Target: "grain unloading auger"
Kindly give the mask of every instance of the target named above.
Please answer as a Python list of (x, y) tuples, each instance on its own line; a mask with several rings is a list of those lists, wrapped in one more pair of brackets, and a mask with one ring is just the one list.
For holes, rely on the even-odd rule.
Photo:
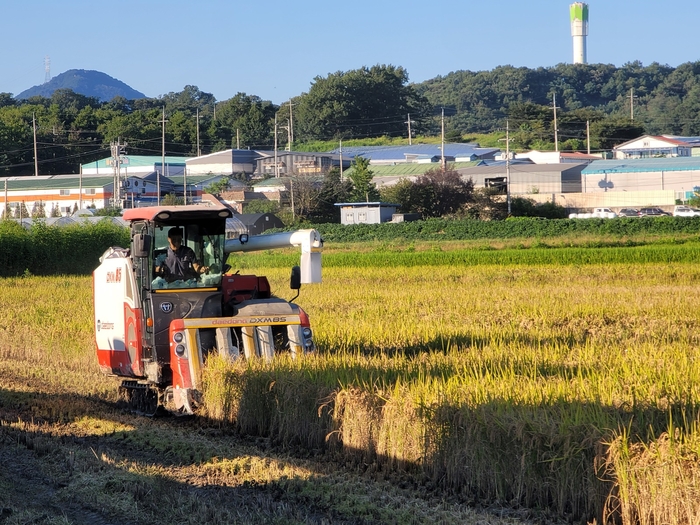
[[(212, 351), (229, 359), (262, 357), (271, 359), (276, 352), (288, 351), (294, 356), (315, 350), (309, 318), (302, 308), (290, 301), (273, 296), (266, 276), (233, 274), (226, 262), (229, 253), (297, 246), (301, 248), (301, 267), (292, 267), (291, 288), (298, 291), (302, 283), (320, 282), (322, 240), (316, 229), (257, 236), (240, 235), (235, 239), (226, 239), (226, 220), (233, 215), (227, 207), (184, 206), (136, 208), (125, 210), (123, 217), (130, 223), (131, 243), (129, 248), (109, 248), (100, 259), (100, 266), (93, 272), (94, 318), (97, 356), (100, 367), (105, 374), (124, 378), (120, 388), (121, 396), (135, 409), (146, 414), (154, 414), (161, 407), (178, 414), (192, 414), (201, 400), (201, 371)], [(207, 271), (175, 279), (160, 270), (168, 253), (168, 232), (176, 227), (182, 236), (182, 245), (191, 249), (196, 259)]]

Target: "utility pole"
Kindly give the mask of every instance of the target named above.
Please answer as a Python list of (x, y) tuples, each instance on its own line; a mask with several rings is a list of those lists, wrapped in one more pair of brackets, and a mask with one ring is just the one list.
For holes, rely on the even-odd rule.
[(186, 175), (187, 170), (186, 165), (183, 170), (183, 174), (184, 194), (184, 205), (187, 205), (187, 173)]
[[(505, 140), (506, 144), (506, 179), (507, 201), (507, 212), (509, 217), (511, 214), (511, 208), (510, 185), (511, 181), (510, 172), (510, 152), (509, 145), (510, 141), (509, 134), (509, 122), (507, 119), (506, 124), (506, 136)], [(503, 138), (498, 140), (504, 140)]]
[(441, 168), (444, 173), (445, 169), (445, 163), (444, 146), (445, 144), (444, 139), (445, 135), (444, 124), (444, 107), (442, 108), (441, 127)]
[(509, 217), (511, 214), (511, 208), (510, 185), (511, 181), (510, 174), (510, 158), (509, 141), (510, 143), (509, 134), (509, 122), (507, 119), (506, 126), (506, 179), (507, 185), (507, 213)]
[(197, 150), (197, 156), (201, 156), (200, 143), (200, 138), (199, 119), (200, 121), (199, 111), (197, 107), (196, 114), (196, 119), (197, 125), (196, 130)]
[(408, 126), (408, 135), (409, 145), (412, 145), (412, 138), (411, 123), (415, 121), (411, 121), (410, 116), (410, 112), (408, 115), (408, 118), (406, 122)]
[(160, 205), (161, 198), (160, 181), (161, 172), (162, 170), (164, 176), (165, 168), (165, 125), (167, 121), (165, 117), (165, 106), (163, 106), (162, 111), (162, 121), (161, 119), (162, 127), (162, 162), (160, 171), (157, 172), (157, 205)]
[(292, 108), (293, 104), (290, 98), (289, 105), (289, 148), (291, 152), (292, 150), (292, 145), (294, 140), (293, 129), (293, 123)]
[(634, 88), (630, 88), (630, 95), (627, 96), (630, 98), (630, 117), (633, 122), (634, 119), (634, 98), (638, 98), (634, 93)]
[(553, 93), (553, 100), (554, 122), (554, 131), (555, 147), (555, 151), (559, 152), (558, 145), (558, 135), (557, 118), (556, 109), (557, 111), (556, 100), (556, 95), (557, 94)]
[(340, 156), (339, 158), (340, 178), (341, 183), (343, 180), (343, 164), (342, 143), (342, 139), (340, 139), (339, 144), (339, 152)]
[(274, 124), (274, 166), (275, 178), (279, 178), (278, 165), (277, 146), (278, 148), (277, 141), (277, 113), (275, 113)]
[(587, 146), (587, 152), (590, 156), (590, 123), (587, 119), (586, 126)]
[(112, 206), (113, 208), (117, 208), (117, 204), (120, 198), (120, 193), (118, 169), (119, 162), (117, 145), (115, 142), (111, 142), (110, 146), (111, 150), (111, 160), (113, 168), (113, 183)]
[(33, 111), (33, 128), (34, 156), (35, 176), (38, 176), (38, 167), (37, 148), (36, 125), (35, 114)]
[[(122, 202), (122, 197), (121, 190), (122, 190), (120, 169), (122, 162), (121, 155), (126, 144), (120, 144), (120, 140), (119, 136), (117, 141), (110, 144), (111, 148), (111, 161), (114, 168), (114, 182), (113, 203), (113, 207), (118, 207)], [(81, 201), (80, 207), (82, 208), (82, 188), (80, 191), (80, 196), (79, 200)]]
[(236, 128), (236, 149), (240, 149), (239, 129), (240, 128)]

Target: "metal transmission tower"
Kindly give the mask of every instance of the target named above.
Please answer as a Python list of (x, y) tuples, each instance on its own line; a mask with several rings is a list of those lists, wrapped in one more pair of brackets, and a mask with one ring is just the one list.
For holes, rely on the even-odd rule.
[(587, 59), (586, 38), (588, 35), (588, 31), (589, 9), (587, 4), (582, 2), (576, 2), (570, 5), (570, 12), (571, 34), (573, 41), (573, 64), (587, 64)]
[(50, 59), (48, 55), (46, 55), (44, 60), (45, 68), (45, 78), (44, 83), (48, 83), (51, 79), (50, 68)]

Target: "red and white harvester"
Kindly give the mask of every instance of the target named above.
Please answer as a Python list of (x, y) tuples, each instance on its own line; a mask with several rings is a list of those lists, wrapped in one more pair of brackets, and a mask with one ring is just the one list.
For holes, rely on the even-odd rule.
[[(100, 259), (100, 264), (93, 274), (94, 316), (97, 358), (104, 374), (124, 378), (120, 388), (121, 396), (137, 411), (151, 415), (162, 409), (178, 414), (192, 414), (201, 401), (201, 371), (209, 354), (215, 352), (229, 359), (262, 357), (272, 358), (276, 352), (287, 351), (294, 355), (314, 351), (314, 345), (308, 315), (294, 303), (302, 283), (321, 282), (321, 251), (323, 242), (318, 232), (312, 229), (258, 236), (239, 235), (234, 239), (226, 239), (226, 222), (233, 214), (228, 208), (197, 205), (170, 206), (160, 206), (126, 209), (122, 217), (130, 223), (131, 243), (129, 248), (109, 248)], [(290, 284), (297, 294), (291, 301), (272, 296), (267, 277), (232, 273), (226, 261), (230, 253), (288, 247), (301, 247), (301, 267), (293, 267)], [(167, 232), (173, 226), (183, 230), (183, 245), (190, 247), (202, 265), (209, 268), (208, 272), (188, 280), (171, 281), (156, 273), (164, 258), (168, 247)]]

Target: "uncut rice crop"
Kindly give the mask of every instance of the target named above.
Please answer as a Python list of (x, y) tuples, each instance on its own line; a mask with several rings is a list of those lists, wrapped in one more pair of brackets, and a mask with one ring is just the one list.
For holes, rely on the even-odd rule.
[[(448, 488), (486, 499), (554, 508), (560, 515), (602, 519), (604, 507), (619, 483), (618, 472), (607, 468), (608, 444), (625, 428), (631, 442), (649, 445), (665, 432), (693, 433), (699, 403), (700, 367), (698, 358), (700, 317), (694, 305), (700, 272), (691, 264), (670, 262), (688, 257), (673, 247), (649, 247), (624, 252), (621, 263), (596, 264), (591, 252), (584, 257), (569, 253), (570, 264), (529, 263), (537, 254), (526, 255), (516, 264), (462, 264), (454, 257), (439, 265), (426, 253), (427, 264), (325, 265), (323, 284), (305, 286), (298, 301), (310, 314), (320, 353), (302, 362), (251, 363), (239, 374), (240, 392), (255, 392), (255, 401), (239, 395), (237, 411), (226, 416), (285, 442), (304, 436), (310, 446), (334, 443), (365, 461), (422, 471)], [(286, 270), (277, 267), (264, 269), (279, 290), (286, 282)]]

